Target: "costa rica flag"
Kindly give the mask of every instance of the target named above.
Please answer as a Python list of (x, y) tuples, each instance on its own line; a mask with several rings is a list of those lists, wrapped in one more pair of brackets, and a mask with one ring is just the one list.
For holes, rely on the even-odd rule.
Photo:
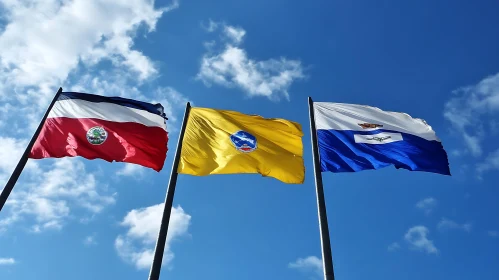
[(159, 172), (163, 167), (167, 151), (168, 134), (166, 128), (164, 109), (161, 104), (155, 104), (119, 97), (106, 97), (92, 94), (71, 92), (62, 92), (54, 104), (30, 153), (29, 157), (33, 159), (71, 157), (80, 156), (87, 159), (102, 159), (110, 162), (114, 161), (132, 163), (151, 168)]

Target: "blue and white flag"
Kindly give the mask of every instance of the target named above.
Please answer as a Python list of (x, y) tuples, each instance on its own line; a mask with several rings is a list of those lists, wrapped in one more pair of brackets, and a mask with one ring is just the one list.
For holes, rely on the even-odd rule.
[(424, 120), (414, 118), (404, 113), (384, 111), (374, 107), (352, 104), (313, 102), (321, 166), (321, 171), (342, 172), (355, 172), (370, 169), (377, 169), (392, 165), (396, 167), (416, 171), (423, 171), (449, 175), (450, 172), (447, 155), (440, 141), (433, 130)]

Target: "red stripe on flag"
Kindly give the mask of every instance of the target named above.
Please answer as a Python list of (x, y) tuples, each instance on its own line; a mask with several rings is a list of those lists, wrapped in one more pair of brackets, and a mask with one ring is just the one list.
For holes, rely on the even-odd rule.
[[(99, 158), (111, 162), (113, 161), (133, 163), (154, 169), (159, 172), (162, 168), (166, 157), (168, 136), (167, 132), (163, 129), (159, 127), (149, 127), (138, 123), (130, 122), (122, 123), (89, 118), (81, 119), (59, 117), (47, 119), (38, 138), (35, 143), (29, 157), (34, 159), (70, 157), (80, 156), (89, 159), (95, 159)], [(99, 145), (91, 144), (87, 138), (87, 132), (94, 127), (102, 127), (107, 133), (107, 137), (103, 143)]]

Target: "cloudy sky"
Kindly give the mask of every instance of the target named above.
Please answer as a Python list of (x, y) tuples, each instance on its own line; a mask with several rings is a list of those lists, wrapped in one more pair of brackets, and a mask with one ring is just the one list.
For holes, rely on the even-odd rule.
[(497, 33), (499, 2), (426, 0), (416, 1), (275, 1), (33, 0), (0, 0), (0, 189), (4, 186), (57, 88), (162, 103), (168, 116), (169, 150), (164, 170), (159, 173), (136, 165), (75, 158), (30, 160), (4, 209), (0, 213), (0, 279), (147, 279), (181, 119), (187, 100), (195, 106), (227, 109), (296, 121), (303, 125), (306, 178), (304, 185), (290, 185), (256, 175), (179, 176), (161, 279), (320, 279), (322, 269), (306, 98), (312, 96), (313, 100), (364, 104), (423, 118), (434, 128), (448, 152), (452, 177), (390, 168), (347, 174), (323, 174), (336, 279), (469, 279), (496, 280), (499, 276), (499, 184), (499, 66)]

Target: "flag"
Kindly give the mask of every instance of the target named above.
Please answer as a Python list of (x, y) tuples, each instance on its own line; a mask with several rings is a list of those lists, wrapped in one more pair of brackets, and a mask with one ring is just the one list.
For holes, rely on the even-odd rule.
[(151, 168), (159, 172), (162, 168), (166, 157), (168, 138), (162, 104), (154, 104), (118, 97), (107, 97), (84, 93), (62, 92), (52, 108), (32, 149), (29, 157), (34, 159), (70, 157), (80, 156), (89, 159), (99, 158), (110, 162), (114, 161), (132, 163)]
[(414, 118), (404, 113), (384, 111), (380, 109), (368, 106), (349, 104), (318, 102), (313, 103), (321, 166), (321, 171), (342, 172), (353, 172), (370, 169), (377, 169), (392, 165), (396, 167), (416, 171), (423, 171), (449, 175), (450, 172), (447, 155), (440, 141), (433, 130), (424, 120)]
[(302, 140), (303, 133), (300, 124), (282, 119), (266, 119), (259, 116), (242, 114), (238, 112), (203, 108), (191, 108), (183, 140), (178, 173), (202, 176), (214, 174), (256, 173), (278, 179), (286, 183), (303, 183), (304, 179), (303, 147)]

